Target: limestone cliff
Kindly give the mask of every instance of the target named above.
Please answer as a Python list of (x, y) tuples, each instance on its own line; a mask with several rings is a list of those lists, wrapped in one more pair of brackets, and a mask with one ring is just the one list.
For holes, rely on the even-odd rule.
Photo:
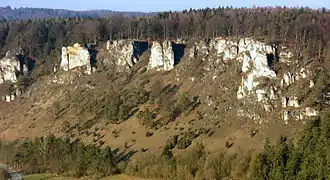
[(133, 67), (137, 62), (138, 61), (141, 54), (148, 49), (148, 43), (144, 41), (130, 40), (119, 40), (117, 41), (107, 41), (106, 50), (107, 50), (110, 57), (106, 57), (108, 58), (110, 62), (106, 62), (105, 64), (114, 64), (119, 71), (126, 71)]
[[(285, 46), (281, 47), (277, 44), (268, 44), (249, 38), (217, 38), (213, 39), (190, 42), (192, 44), (189, 50), (188, 56), (191, 61), (200, 60), (203, 62), (198, 68), (202, 71), (202, 76), (207, 77), (211, 72), (213, 81), (217, 81), (217, 77), (228, 69), (228, 63), (234, 63), (241, 76), (241, 81), (237, 87), (236, 98), (244, 104), (255, 103), (260, 104), (263, 108), (264, 113), (269, 112), (277, 111), (281, 112), (281, 116), (286, 122), (290, 119), (302, 119), (306, 117), (314, 116), (318, 114), (317, 110), (310, 107), (301, 107), (301, 106), (295, 94), (287, 94), (285, 88), (302, 79), (308, 79), (309, 83), (309, 88), (313, 88), (314, 84), (312, 78), (312, 73), (305, 67), (301, 67), (298, 71), (291, 67), (301, 66), (293, 58), (293, 53), (289, 51)], [(169, 41), (158, 42), (154, 41), (151, 48), (151, 54), (149, 60), (148, 69), (155, 69), (159, 71), (171, 71), (175, 66), (183, 58), (185, 46), (181, 44)], [(133, 67), (139, 57), (140, 53), (136, 53), (139, 45), (139, 41), (123, 40), (118, 41), (108, 41), (106, 49), (115, 61), (118, 70), (128, 70)], [(278, 74), (272, 67), (274, 63), (285, 65), (289, 67), (286, 72), (282, 74)], [(252, 112), (247, 112), (243, 109), (237, 109), (237, 115), (244, 116), (253, 117), (253, 119), (260, 119), (260, 117)], [(177, 80), (183, 77), (179, 74), (185, 72), (184, 68), (180, 67), (177, 71)], [(197, 77), (189, 77), (190, 81), (195, 81)], [(185, 69), (192, 68), (188, 64)]]
[(25, 60), (24, 54), (19, 49), (15, 51), (9, 51), (7, 52), (5, 57), (0, 60), (0, 84), (5, 84), (11, 88), (6, 87), (5, 89), (1, 89), (4, 91), (2, 99), (7, 101), (8, 102), (15, 100), (15, 98), (21, 94), (21, 90), (18, 88), (16, 84), (20, 75), (25, 75), (28, 70), (27, 66), (24, 60)]
[(91, 74), (92, 69), (91, 68), (91, 64), (90, 55), (88, 49), (84, 47), (77, 43), (75, 43), (73, 47), (71, 46), (66, 47), (62, 47), (62, 51), (60, 67), (65, 71), (66, 71), (77, 68), (77, 67), (81, 67), (83, 68), (85, 73), (90, 74)]
[(148, 69), (155, 69), (159, 70), (168, 71), (172, 70), (174, 67), (174, 62), (175, 64), (174, 57), (174, 53), (171, 41), (165, 41), (162, 43), (154, 41), (151, 50), (151, 54), (149, 62)]
[(3, 59), (0, 60), (0, 72), (1, 70), (0, 78), (0, 83), (2, 83), (6, 82), (13, 83), (17, 82), (17, 74), (20, 70), (20, 63), (19, 61), (14, 54), (10, 51), (8, 51)]
[[(298, 94), (290, 89), (300, 82), (308, 82), (308, 88), (314, 89), (313, 71), (308, 67), (295, 60), (293, 54), (286, 47), (282, 47), (278, 44), (268, 44), (249, 38), (213, 38), (215, 39), (183, 42), (161, 41), (154, 41), (150, 49), (149, 63), (147, 69), (154, 69), (160, 71), (172, 71), (177, 75), (175, 80), (184, 83), (188, 79), (197, 84), (196, 93), (204, 97), (207, 105), (218, 108), (224, 100), (216, 100), (218, 95), (213, 91), (217, 90), (224, 94), (230, 91), (236, 95), (226, 97), (235, 103), (242, 105), (236, 107), (236, 115), (248, 117), (261, 122), (263, 118), (259, 115), (271, 112), (281, 113), (277, 115), (287, 122), (291, 119), (303, 119), (311, 116), (315, 116), (319, 113), (318, 109), (304, 104)], [(116, 69), (123, 72), (128, 71), (135, 65), (141, 56), (149, 47), (147, 42), (136, 40), (121, 40), (117, 41), (108, 41), (104, 48), (107, 52), (107, 60), (103, 63), (106, 65), (115, 65)], [(61, 68), (65, 71), (77, 68), (82, 68), (85, 73), (91, 74), (91, 57), (89, 49), (82, 46), (76, 43), (73, 47), (62, 47)], [(16, 61), (7, 59), (2, 62), (1, 68), (5, 67), (5, 64), (11, 64), (8, 69), (7, 74), (2, 72), (2, 81), (15, 81), (16, 76), (13, 75), (19, 67)], [(66, 76), (56, 75), (52, 81), (54, 83), (61, 84), (72, 83), (75, 77), (81, 77), (82, 74)], [(275, 64), (285, 67), (279, 72), (274, 67)], [(229, 109), (235, 109), (233, 105), (224, 108), (226, 113)], [(250, 107), (259, 107), (258, 112)], [(183, 75), (189, 71), (188, 76)]]
[[(314, 88), (313, 76), (312, 72), (302, 65), (298, 63), (293, 57), (293, 53), (289, 51), (286, 47), (281, 47), (277, 44), (267, 44), (248, 38), (236, 39), (238, 38), (218, 38), (209, 40), (201, 40), (193, 43), (189, 51), (189, 58), (191, 62), (198, 60), (202, 62), (199, 66), (202, 70), (202, 77), (211, 76), (213, 81), (218, 81), (216, 78), (228, 70), (229, 64), (234, 64), (234, 68), (239, 70), (241, 78), (238, 88), (236, 97), (238, 101), (246, 105), (247, 110), (243, 108), (237, 110), (237, 115), (249, 117), (259, 121), (261, 117), (251, 110), (251, 104), (259, 104), (263, 109), (265, 115), (268, 112), (281, 112), (281, 117), (286, 123), (291, 119), (303, 119), (307, 117), (316, 116), (319, 112), (311, 107), (301, 106), (296, 94), (287, 92), (287, 88), (291, 85), (299, 81), (308, 81), (309, 88)], [(287, 66), (286, 73), (280, 74), (273, 69), (274, 62), (281, 66)], [(177, 78), (179, 80), (183, 70), (178, 70)], [(207, 104), (215, 104), (210, 102), (208, 95)], [(193, 82), (197, 78), (190, 77)], [(233, 77), (227, 76), (228, 81)], [(189, 65), (184, 68), (188, 69)], [(296, 69), (297, 65), (300, 69)]]

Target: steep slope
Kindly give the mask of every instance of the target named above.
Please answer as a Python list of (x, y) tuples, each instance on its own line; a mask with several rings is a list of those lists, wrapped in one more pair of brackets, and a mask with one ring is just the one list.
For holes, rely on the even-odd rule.
[[(89, 71), (91, 64), (76, 57), (85, 57), (71, 48), (67, 48), (62, 53), (71, 54), (72, 57), (65, 55), (61, 60), (62, 67), (55, 72), (38, 80), (18, 99), (9, 103), (2, 104), (0, 125), (2, 136), (8, 140), (52, 134), (77, 138), (87, 142), (101, 145), (105, 144), (120, 148), (143, 152), (147, 150), (159, 152), (174, 138), (177, 151), (187, 148), (190, 144), (203, 143), (211, 151), (225, 147), (230, 148), (257, 149), (262, 146), (264, 138), (269, 137), (274, 140), (282, 134), (294, 136), (304, 122), (322, 112), (329, 104), (329, 86), (327, 86), (329, 74), (326, 70), (312, 63), (306, 64), (291, 53), (290, 49), (276, 44), (267, 44), (248, 38), (241, 39), (231, 38), (216, 38), (216, 39), (182, 43), (165, 41), (151, 43), (135, 40), (109, 41), (106, 47), (101, 47), (98, 51), (96, 70)], [(89, 50), (81, 47), (84, 55)], [(70, 63), (76, 64), (70, 68)]]

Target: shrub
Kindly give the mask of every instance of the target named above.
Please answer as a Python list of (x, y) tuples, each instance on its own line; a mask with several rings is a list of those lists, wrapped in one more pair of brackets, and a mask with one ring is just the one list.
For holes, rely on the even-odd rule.
[(180, 94), (179, 93), (179, 97), (176, 99), (178, 100), (172, 100), (164, 99), (162, 102), (162, 106), (164, 107), (161, 113), (162, 117), (163, 117), (162, 122), (163, 125), (165, 125), (173, 121), (178, 117), (185, 111), (190, 107), (194, 107), (194, 105), (197, 104), (193, 101), (198, 99), (194, 98), (191, 100), (188, 94), (184, 93)]
[(163, 148), (162, 156), (166, 158), (164, 159), (171, 160), (173, 157), (173, 153), (171, 149), (166, 146)]
[(150, 137), (153, 136), (154, 133), (152, 132), (147, 131), (146, 133), (146, 137)]
[(17, 83), (18, 87), (24, 91), (36, 80), (30, 76), (22, 76), (18, 78), (18, 82)]
[(189, 147), (192, 143), (192, 140), (188, 138), (185, 136), (181, 137), (178, 141), (177, 146), (178, 149), (185, 149)]
[(149, 110), (148, 109), (145, 111), (139, 111), (139, 112), (137, 116), (137, 117), (142, 125), (145, 126), (150, 127), (148, 128), (153, 128), (155, 125), (154, 121), (155, 117), (155, 114)]
[(178, 140), (178, 135), (176, 135), (171, 137), (167, 140), (167, 141), (165, 145), (166, 148), (171, 149), (175, 148), (176, 144), (177, 146)]
[(154, 100), (160, 97), (163, 92), (163, 83), (159, 80), (158, 80), (154, 82), (151, 87), (150, 97), (153, 101)]
[(189, 147), (192, 143), (192, 142), (198, 135), (197, 136), (194, 132), (190, 131), (188, 132), (183, 134), (179, 140), (178, 140), (177, 144), (177, 148), (180, 149), (185, 149)]

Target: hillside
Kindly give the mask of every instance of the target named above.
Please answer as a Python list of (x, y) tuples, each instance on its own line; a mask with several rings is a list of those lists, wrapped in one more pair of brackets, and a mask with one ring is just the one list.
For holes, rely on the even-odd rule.
[[(229, 9), (219, 8), (160, 14), (154, 17), (137, 19), (124, 18), (125, 26), (115, 19), (86, 19), (3, 22), (2, 50), (4, 55), (0, 62), (1, 105), (0, 112), (0, 139), (10, 145), (4, 147), (7, 160), (20, 167), (26, 172), (33, 173), (53, 172), (71, 176), (97, 175), (101, 177), (121, 173), (142, 176), (146, 178), (177, 179), (215, 179), (219, 178), (240, 179), (262, 179), (268, 177), (293, 177), (298, 174), (302, 177), (307, 177), (309, 168), (303, 164), (316, 157), (320, 160), (326, 156), (321, 149), (326, 149), (329, 116), (330, 92), (329, 13), (302, 9)], [(294, 172), (280, 169), (293, 165), (297, 168)], [(254, 16), (260, 18), (252, 22), (248, 21)], [(19, 148), (12, 150), (11, 143)], [(265, 169), (264, 174), (260, 173), (259, 169)], [(319, 174), (312, 177), (325, 177)], [(224, 14), (229, 15), (222, 20)], [(213, 24), (218, 19), (220, 23)]]
[[(218, 150), (230, 142), (232, 147), (247, 149), (258, 149), (262, 147), (265, 136), (275, 140), (282, 134), (292, 136), (297, 132), (304, 119), (315, 116), (327, 107), (320, 103), (315, 93), (324, 90), (322, 84), (326, 75), (322, 69), (317, 69), (314, 64), (304, 65), (294, 59), (288, 49), (281, 48), (282, 52), (277, 55), (278, 59), (269, 60), (268, 56), (272, 53), (273, 59), (278, 51), (271, 46), (248, 38), (239, 40), (237, 45), (235, 40), (219, 38), (209, 42), (199, 41), (172, 44), (166, 41), (160, 43), (154, 42), (150, 49), (145, 49), (138, 54), (136, 64), (129, 63), (136, 51), (130, 42), (144, 44), (140, 41), (120, 41), (108, 42), (108, 47), (100, 47), (96, 72), (87, 72), (83, 67), (91, 68), (86, 61), (80, 61), (83, 56), (84, 48), (75, 50), (74, 48), (63, 50), (61, 63), (57, 66), (57, 71), (36, 81), (26, 92), (15, 101), (3, 104), (2, 113), (1, 130), (8, 140), (52, 134), (65, 137), (78, 138), (90, 143), (103, 144), (124, 149), (128, 147), (132, 150), (146, 149), (160, 153), (169, 137), (176, 135), (194, 143), (202, 143), (211, 150)], [(67, 59), (71, 67), (65, 69), (66, 51), (73, 57)], [(4, 98), (10, 101), (17, 95), (13, 94), (11, 98)], [(175, 49), (182, 44), (182, 49)]]

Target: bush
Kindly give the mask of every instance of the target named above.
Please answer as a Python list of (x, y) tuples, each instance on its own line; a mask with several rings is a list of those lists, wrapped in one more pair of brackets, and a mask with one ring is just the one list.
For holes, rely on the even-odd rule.
[[(173, 121), (178, 117), (185, 111), (190, 107), (194, 106), (194, 101), (190, 99), (189, 95), (185, 94), (187, 93), (183, 93), (178, 95), (180, 96), (175, 100), (173, 101), (165, 99), (162, 102), (162, 106), (164, 107), (161, 113), (161, 114), (163, 117), (163, 121), (165, 122), (161, 123), (165, 125)], [(195, 97), (194, 100), (196, 100)]]
[(150, 128), (153, 128), (155, 125), (154, 118), (155, 120), (155, 114), (147, 109), (146, 111), (139, 111), (139, 114), (138, 112), (137, 117), (142, 125)]
[(146, 133), (146, 137), (150, 137), (153, 136), (154, 133), (152, 132), (147, 131)]
[(17, 83), (19, 88), (23, 90), (24, 92), (33, 82), (34, 84), (35, 79), (33, 77), (29, 76), (22, 76), (18, 78), (18, 82)]
[(173, 153), (171, 149), (166, 146), (163, 148), (162, 156), (166, 158), (164, 159), (171, 160), (173, 157)]
[(190, 131), (188, 132), (183, 134), (179, 139), (177, 143), (177, 148), (180, 149), (185, 149), (189, 147), (192, 143), (192, 142), (198, 135), (197, 136), (194, 132)]
[(177, 148), (180, 149), (185, 149), (189, 147), (192, 143), (192, 140), (184, 136), (185, 137), (183, 137), (178, 140)]
[(163, 83), (159, 80), (158, 80), (154, 82), (151, 87), (150, 97), (153, 101), (154, 100), (160, 97), (163, 92)]
[(167, 140), (167, 141), (165, 145), (166, 148), (171, 149), (175, 148), (176, 144), (177, 146), (178, 140), (178, 135), (176, 135), (171, 137)]
[(96, 90), (92, 90), (80, 89), (80, 92), (76, 92), (71, 97), (73, 102), (69, 105), (74, 108), (78, 111), (82, 109), (87, 112), (93, 114), (98, 118), (103, 118), (107, 119), (109, 123), (119, 123), (124, 121), (131, 117), (135, 112), (134, 110), (138, 108), (138, 106), (148, 101), (149, 96), (148, 92), (143, 89), (139, 88), (133, 88), (135, 87), (126, 89), (121, 92), (115, 90), (109, 89), (111, 90), (99, 88)]

